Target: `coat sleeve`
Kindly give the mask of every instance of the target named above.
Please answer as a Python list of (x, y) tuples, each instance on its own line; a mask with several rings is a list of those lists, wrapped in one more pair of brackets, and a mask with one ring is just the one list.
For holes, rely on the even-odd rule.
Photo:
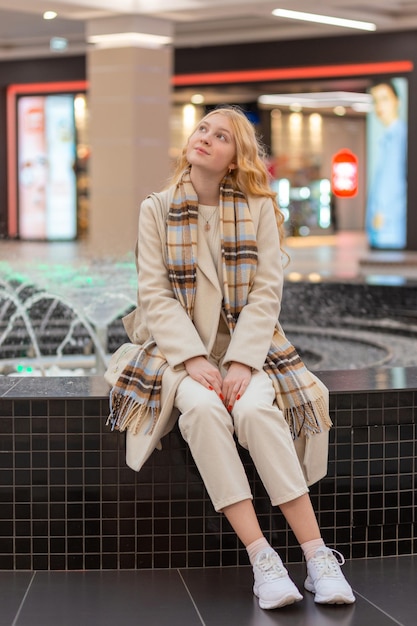
[(255, 279), (249, 294), (247, 303), (241, 311), (224, 360), (225, 365), (233, 361), (241, 362), (257, 370), (262, 369), (269, 349), (280, 312), (283, 282), (283, 271), (278, 228), (274, 209), (272, 201), (268, 198), (261, 204), (256, 236), (258, 249), (258, 261)]
[(175, 297), (169, 280), (167, 268), (165, 262), (165, 220), (151, 196), (142, 203), (139, 216), (138, 255), (138, 298), (140, 302), (144, 322), (149, 332), (172, 368), (179, 368), (185, 360), (200, 355), (207, 355), (207, 351), (192, 321)]

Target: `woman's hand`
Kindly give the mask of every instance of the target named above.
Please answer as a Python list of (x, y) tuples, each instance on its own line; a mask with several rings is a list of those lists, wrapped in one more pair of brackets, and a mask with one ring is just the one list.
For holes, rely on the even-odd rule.
[(212, 364), (203, 356), (198, 356), (187, 360), (184, 363), (186, 371), (190, 377), (209, 389), (213, 389), (221, 399), (223, 402), (224, 400), (222, 393), (222, 385), (223, 381), (219, 369)]
[(224, 398), (224, 403), (228, 410), (231, 411), (236, 400), (237, 400), (242, 396), (250, 382), (252, 374), (252, 369), (247, 365), (237, 362), (232, 362), (229, 367), (226, 375), (223, 381), (222, 390)]

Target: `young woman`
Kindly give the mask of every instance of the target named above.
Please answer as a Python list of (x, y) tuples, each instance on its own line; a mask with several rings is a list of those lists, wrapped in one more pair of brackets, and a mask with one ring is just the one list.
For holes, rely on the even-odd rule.
[(127, 431), (127, 463), (137, 471), (178, 418), (179, 428), (188, 445), (216, 510), (224, 514), (246, 548), (254, 573), (254, 591), (262, 608), (270, 609), (294, 603), (302, 598), (275, 550), (268, 543), (259, 526), (247, 477), (236, 447), (234, 436), (249, 452), (274, 506), (279, 506), (301, 546), (307, 562), (306, 589), (315, 594), (316, 603), (351, 603), (356, 600), (340, 569), (344, 557), (323, 544), (307, 488), (326, 473), (328, 433), (327, 390), (305, 367), (278, 324), (283, 282), (281, 247), (283, 218), (277, 206), (253, 126), (239, 109), (225, 106), (207, 114), (189, 138), (169, 188), (146, 199), (140, 209), (138, 251), (138, 307), (125, 322), (130, 339), (140, 346), (114, 387), (111, 396), (113, 426)]

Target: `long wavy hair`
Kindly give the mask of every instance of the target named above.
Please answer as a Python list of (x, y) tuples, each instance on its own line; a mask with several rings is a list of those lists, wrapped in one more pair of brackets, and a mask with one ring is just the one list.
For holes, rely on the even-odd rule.
[[(231, 124), (236, 146), (236, 154), (235, 161), (237, 166), (230, 174), (236, 188), (247, 196), (259, 196), (271, 198), (274, 207), (281, 245), (284, 240), (284, 217), (278, 206), (275, 193), (270, 186), (270, 177), (266, 165), (266, 150), (257, 135), (254, 127), (247, 118), (242, 109), (236, 106), (223, 105), (217, 107), (204, 116), (193, 129), (189, 139), (203, 122), (215, 114), (221, 114), (228, 118)], [(168, 184), (178, 184), (184, 172), (190, 165), (186, 157), (188, 140), (178, 159), (174, 172)], [(287, 252), (283, 251), (284, 255), (288, 258)]]

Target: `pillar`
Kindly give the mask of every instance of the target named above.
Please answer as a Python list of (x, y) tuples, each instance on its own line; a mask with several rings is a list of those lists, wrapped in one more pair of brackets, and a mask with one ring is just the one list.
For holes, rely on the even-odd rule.
[(89, 85), (90, 136), (91, 154), (90, 177), (90, 204), (88, 242), (89, 252), (96, 257), (120, 257), (133, 250), (137, 236), (138, 213), (141, 201), (151, 192), (161, 190), (169, 175), (169, 125), (171, 100), (170, 81), (172, 71), (171, 24), (162, 20), (136, 16), (124, 16), (119, 18), (104, 18), (90, 22), (87, 27), (88, 40), (94, 44), (87, 54), (87, 73)]

